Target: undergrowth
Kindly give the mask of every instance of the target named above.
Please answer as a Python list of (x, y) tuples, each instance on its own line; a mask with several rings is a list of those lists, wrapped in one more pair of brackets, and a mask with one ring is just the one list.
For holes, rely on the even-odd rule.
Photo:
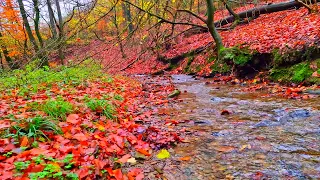
[[(31, 166), (37, 166), (42, 169), (42, 170), (38, 172), (34, 172), (29, 174), (29, 178), (32, 180), (45, 179), (60, 179), (77, 180), (79, 179), (78, 175), (70, 171), (75, 165), (72, 154), (67, 154), (63, 159), (59, 160), (51, 157), (47, 157), (43, 155), (40, 155), (36, 157), (34, 157), (29, 161), (19, 161), (14, 163), (15, 169), (15, 176), (19, 176), (24, 173), (22, 172)], [(60, 164), (61, 166), (57, 165)]]
[[(93, 99), (87, 98), (86, 100), (86, 104), (88, 108), (97, 113), (105, 115), (108, 119), (114, 119), (115, 108), (108, 100), (100, 99)], [(120, 99), (119, 97), (116, 98)]]
[(48, 136), (44, 133), (46, 132), (50, 132), (54, 134), (61, 134), (62, 132), (56, 121), (44, 117), (38, 116), (36, 116), (36, 117), (24, 119), (14, 119), (12, 120), (13, 122), (11, 127), (7, 129), (5, 134), (3, 135), (6, 137), (11, 137), (17, 140), (18, 140), (22, 137), (25, 137), (33, 139), (35, 141), (39, 140), (42, 141), (50, 140)]
[(50, 100), (45, 103), (45, 104), (41, 106), (41, 108), (44, 112), (50, 116), (54, 117), (55, 118), (65, 118), (67, 114), (71, 113), (73, 111), (73, 107), (72, 104), (64, 100), (62, 97), (58, 96), (56, 100)]
[(111, 77), (107, 77), (102, 71), (101, 66), (90, 61), (87, 61), (79, 65), (71, 67), (62, 66), (55, 69), (51, 69), (46, 66), (42, 68), (38, 68), (33, 64), (28, 65), (23, 69), (19, 69), (8, 72), (0, 72), (0, 90), (2, 91), (15, 89), (19, 89), (20, 95), (24, 95), (31, 92), (35, 93), (48, 87), (53, 84), (56, 83), (60, 85), (69, 85), (76, 86), (89, 80), (100, 78), (104, 81), (112, 81)]

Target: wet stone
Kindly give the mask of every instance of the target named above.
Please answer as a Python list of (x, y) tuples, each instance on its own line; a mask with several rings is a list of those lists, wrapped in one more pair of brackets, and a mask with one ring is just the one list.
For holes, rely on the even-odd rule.
[(232, 134), (232, 132), (228, 130), (221, 130), (223, 131), (216, 132), (212, 132), (211, 135), (217, 137), (227, 136)]
[(277, 150), (284, 151), (292, 152), (303, 151), (305, 150), (305, 148), (294, 145), (284, 144), (280, 145), (276, 145), (275, 147)]
[(279, 126), (281, 124), (279, 122), (275, 122), (270, 120), (264, 120), (262, 121), (257, 123), (252, 127), (256, 128), (263, 127), (275, 126)]
[(303, 118), (310, 117), (310, 112), (308, 110), (304, 109), (299, 109), (294, 111), (289, 113), (289, 116), (292, 118)]
[(193, 174), (190, 168), (184, 168), (183, 170), (183, 174), (185, 174), (187, 176), (191, 176)]

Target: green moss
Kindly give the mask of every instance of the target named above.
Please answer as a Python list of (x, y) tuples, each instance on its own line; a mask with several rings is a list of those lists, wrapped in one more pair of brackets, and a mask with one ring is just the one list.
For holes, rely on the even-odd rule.
[(288, 81), (290, 78), (291, 74), (289, 73), (287, 68), (278, 68), (280, 69), (275, 68), (271, 70), (270, 77), (273, 81), (286, 82), (290, 82)]
[(176, 69), (178, 66), (178, 64), (170, 63), (169, 68), (171, 70)]
[(281, 65), (283, 61), (284, 57), (283, 56), (279, 51), (280, 50), (276, 49), (274, 51), (273, 49), (272, 55), (273, 53), (273, 58), (274, 66), (277, 67)]
[(184, 72), (187, 73), (191, 73), (190, 67), (194, 59), (194, 56), (190, 56), (189, 58), (188, 56), (188, 59), (186, 67), (184, 68)]
[(296, 65), (295, 65), (291, 68), (290, 68), (293, 72), (293, 74), (292, 81), (297, 83), (301, 82), (310, 77), (311, 77), (311, 76), (313, 72), (311, 68), (310, 69), (310, 64), (308, 63), (300, 63)]
[(241, 66), (243, 66), (250, 62), (252, 59), (252, 54), (248, 51), (244, 49), (241, 49), (237, 47), (233, 47), (231, 48), (223, 48), (220, 52), (220, 57), (224, 62), (228, 62), (231, 61), (235, 64)]
[(201, 69), (201, 65), (197, 65), (195, 69), (196, 69), (196, 72), (200, 72), (202, 68)]
[(320, 58), (316, 60), (315, 60), (318, 70), (317, 71), (319, 75), (320, 73)]
[(318, 77), (310, 77), (306, 80), (311, 84), (313, 84), (320, 85), (320, 78)]
[(313, 71), (310, 67), (310, 63), (306, 62), (302, 62), (293, 66), (285, 68), (275, 68), (271, 70), (270, 77), (272, 80), (282, 82), (291, 82), (300, 83), (310, 78), (313, 72)]
[(217, 62), (215, 63), (210, 67), (212, 71), (212, 73), (229, 73), (231, 70), (232, 69), (231, 66), (230, 66), (225, 63), (221, 63), (221, 64)]
[(210, 63), (216, 60), (216, 56), (212, 56), (208, 58), (207, 61), (209, 63)]

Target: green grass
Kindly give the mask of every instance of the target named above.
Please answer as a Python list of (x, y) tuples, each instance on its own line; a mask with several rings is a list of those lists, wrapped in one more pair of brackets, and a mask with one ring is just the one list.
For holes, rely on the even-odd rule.
[(63, 100), (62, 97), (57, 97), (57, 99), (55, 100), (51, 100), (47, 101), (44, 105), (41, 106), (41, 110), (42, 110), (48, 115), (55, 118), (65, 118), (67, 114), (73, 112), (73, 108), (72, 104), (68, 102)]
[(91, 109), (91, 110), (104, 115), (109, 119), (113, 119), (115, 118), (114, 116), (115, 112), (115, 108), (108, 100), (92, 99), (87, 99), (86, 106), (87, 104), (87, 107)]
[(13, 125), (9, 128), (7, 128), (6, 133), (4, 133), (5, 138), (6, 137), (12, 137), (18, 140), (21, 137), (25, 136), (29, 138), (33, 138), (35, 142), (36, 141), (40, 138), (40, 139), (45, 140), (45, 139), (49, 140), (49, 138), (45, 135), (45, 131), (49, 131), (53, 133), (54, 134), (61, 134), (62, 132), (60, 128), (54, 120), (52, 120), (39, 116), (37, 116), (32, 118), (19, 120), (13, 120), (15, 125)]
[(104, 74), (100, 66), (90, 61), (87, 61), (82, 64), (75, 66), (69, 67), (61, 66), (55, 69), (50, 69), (49, 67), (37, 68), (32, 64), (27, 66), (23, 69), (14, 70), (9, 72), (0, 72), (0, 91), (8, 91), (14, 89), (19, 89), (20, 95), (24, 95), (30, 93), (35, 93), (39, 91), (39, 90), (43, 90), (49, 87), (53, 84), (64, 85), (69, 85), (76, 86), (86, 82), (87, 80), (98, 79), (102, 81), (110, 82), (113, 80)]

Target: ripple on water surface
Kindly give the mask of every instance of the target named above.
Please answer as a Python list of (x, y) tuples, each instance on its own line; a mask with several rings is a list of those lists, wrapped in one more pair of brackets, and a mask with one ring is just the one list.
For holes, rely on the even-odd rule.
[[(175, 118), (178, 119), (187, 119), (197, 122), (206, 122), (204, 123), (196, 123), (180, 124), (195, 134), (190, 137), (190, 143), (179, 144), (174, 150), (173, 157), (179, 157), (192, 156), (191, 160), (183, 162), (179, 165), (180, 173), (167, 175), (176, 179), (224, 179), (228, 178), (243, 179), (320, 179), (320, 113), (318, 109), (320, 100), (319, 98), (307, 100), (292, 100), (279, 98), (275, 97), (271, 98), (261, 98), (265, 92), (245, 92), (239, 91), (242, 87), (225, 85), (206, 85), (205, 81), (210, 81), (210, 79), (203, 79), (197, 80), (191, 76), (183, 75), (176, 75), (171, 77), (176, 87), (183, 92), (180, 97), (184, 100), (175, 107), (175, 111), (179, 111)], [(219, 113), (226, 108), (232, 114), (225, 116)]]

